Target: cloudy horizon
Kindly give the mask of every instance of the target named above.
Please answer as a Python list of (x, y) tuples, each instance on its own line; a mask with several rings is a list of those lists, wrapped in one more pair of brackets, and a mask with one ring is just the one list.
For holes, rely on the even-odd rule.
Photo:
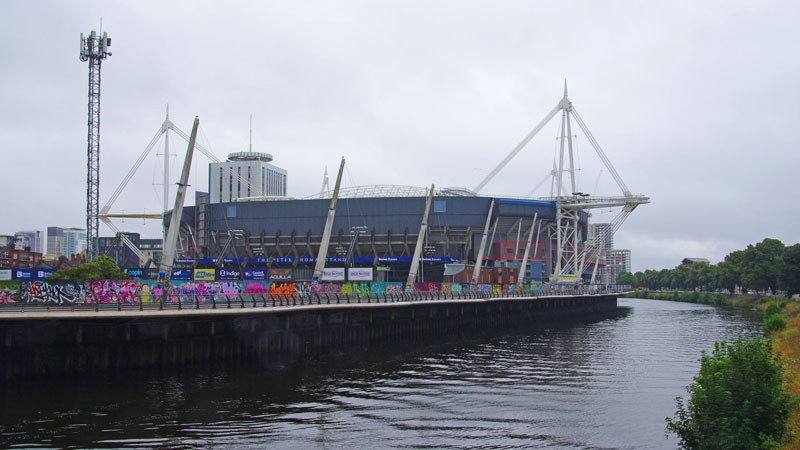
[[(615, 247), (631, 249), (634, 270), (673, 268), (685, 257), (701, 257), (716, 263), (729, 253), (772, 237), (790, 245), (800, 242), (795, 176), (800, 158), (792, 126), (800, 120), (800, 63), (794, 56), (800, 5), (789, 1), (634, 2), (420, 1), (398, 2), (177, 2), (13, 1), (5, 5), (0, 32), (7, 67), (0, 75), (0, 134), (5, 172), (0, 187), (7, 195), (0, 234), (56, 226), (85, 228), (88, 64), (78, 61), (79, 34), (102, 29), (112, 38), (111, 55), (102, 65), (100, 205), (104, 205), (162, 124), (168, 104), (171, 121), (188, 133), (194, 116), (200, 116), (199, 142), (220, 159), (250, 146), (250, 116), (253, 150), (272, 154), (276, 165), (289, 171), (289, 196), (301, 198), (319, 193), (325, 169), (333, 179), (341, 157), (347, 158), (344, 186), (375, 184), (474, 188), (561, 99), (566, 79), (573, 104), (632, 193), (652, 198), (633, 212), (615, 236)], [(559, 121), (557, 117), (482, 191), (483, 195), (547, 197), (550, 183), (530, 193), (550, 173), (558, 146)], [(163, 208), (163, 143), (158, 144), (114, 206), (116, 212), (160, 212)], [(578, 190), (598, 196), (620, 194), (584, 135), (575, 131)], [(207, 190), (207, 158), (197, 156), (189, 179), (193, 189)], [(187, 144), (173, 136), (170, 140), (170, 167), (176, 180)], [(159, 225), (128, 220), (117, 227), (158, 238)], [(614, 216), (597, 210), (592, 219), (600, 223)], [(101, 223), (100, 236), (114, 234)]]

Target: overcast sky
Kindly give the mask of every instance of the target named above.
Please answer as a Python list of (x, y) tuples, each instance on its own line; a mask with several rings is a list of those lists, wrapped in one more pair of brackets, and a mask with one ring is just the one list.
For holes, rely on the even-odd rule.
[[(102, 65), (100, 206), (104, 205), (161, 126), (168, 105), (172, 122), (188, 133), (195, 115), (200, 117), (199, 142), (222, 160), (231, 152), (248, 150), (252, 114), (252, 150), (273, 154), (274, 164), (289, 171), (289, 196), (305, 197), (319, 192), (326, 166), (333, 179), (341, 157), (347, 158), (344, 186), (378, 184), (474, 188), (560, 100), (567, 79), (571, 101), (631, 191), (653, 199), (633, 212), (615, 237), (615, 246), (632, 250), (634, 270), (674, 268), (683, 257), (704, 257), (716, 264), (729, 253), (770, 237), (791, 245), (800, 241), (797, 175), (800, 164), (797, 129), (800, 122), (800, 3), (793, 1), (402, 1), (270, 2), (208, 1), (54, 1), (6, 0), (0, 15), (0, 46), (4, 59), (0, 76), (0, 134), (3, 204), (0, 234), (56, 226), (85, 228), (88, 64), (79, 61), (79, 34), (102, 28), (112, 38), (111, 55)], [(550, 173), (557, 147), (558, 121), (552, 122), (480, 193), (488, 195), (526, 196)], [(112, 208), (112, 212), (161, 212), (164, 145), (160, 142)], [(621, 195), (584, 135), (576, 131), (578, 190), (595, 195)], [(207, 157), (197, 156), (189, 179), (193, 189), (207, 190)], [(174, 136), (169, 151), (174, 184), (187, 144)], [(159, 226), (135, 220), (117, 224), (120, 228), (158, 238)], [(596, 210), (594, 221), (608, 221), (613, 215)], [(549, 182), (532, 195), (549, 196)], [(101, 237), (114, 234), (101, 223)]]

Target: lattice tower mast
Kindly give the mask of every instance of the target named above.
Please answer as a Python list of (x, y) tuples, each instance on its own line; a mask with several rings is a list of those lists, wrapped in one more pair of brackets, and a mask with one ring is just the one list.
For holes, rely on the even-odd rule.
[(92, 30), (89, 35), (85, 37), (81, 34), (80, 60), (89, 63), (88, 117), (87, 174), (87, 260), (92, 261), (97, 259), (99, 252), (98, 238), (99, 222), (99, 164), (100, 142), (100, 103), (101, 61), (112, 54), (107, 51), (112, 42), (104, 31), (101, 36)]

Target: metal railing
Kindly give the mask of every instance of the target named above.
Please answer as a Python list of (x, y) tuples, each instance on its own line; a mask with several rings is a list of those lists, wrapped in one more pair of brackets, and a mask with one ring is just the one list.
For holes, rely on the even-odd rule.
[(372, 293), (279, 293), (223, 295), (179, 294), (166, 295), (153, 301), (137, 302), (81, 302), (69, 303), (12, 301), (0, 304), (0, 313), (9, 312), (32, 312), (69, 311), (74, 312), (127, 311), (226, 309), (285, 308), (305, 306), (338, 305), (361, 305), (418, 302), (437, 302), (453, 300), (532, 299), (554, 297), (622, 294), (629, 291), (627, 287), (603, 288), (587, 288), (568, 289), (554, 289), (544, 288), (531, 291), (516, 291), (494, 292), (479, 290), (457, 293), (451, 293), (436, 291), (427, 291)]

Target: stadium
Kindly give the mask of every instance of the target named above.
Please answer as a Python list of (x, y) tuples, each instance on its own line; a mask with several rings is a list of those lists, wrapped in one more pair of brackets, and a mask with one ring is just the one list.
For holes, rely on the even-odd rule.
[[(530, 234), (537, 236), (530, 248), (525, 280), (549, 280), (558, 248), (555, 242), (557, 203), (548, 201), (477, 196), (463, 189), (439, 189), (432, 197), (420, 268), (420, 282), (469, 281), (485, 234), (486, 240), (480, 283), (516, 283)], [(263, 199), (208, 204), (208, 194), (198, 194), (196, 206), (186, 208), (182, 216), (183, 253), (200, 267), (215, 264), (243, 270), (246, 266), (273, 269), (272, 274), (291, 274), (292, 281), (311, 281), (331, 199)], [(419, 235), (426, 206), (426, 189), (401, 186), (366, 186), (343, 190), (339, 195), (327, 256), (326, 268), (373, 268), (375, 281), (406, 281)], [(580, 211), (579, 236), (586, 236), (587, 213)]]
[[(321, 193), (313, 198), (291, 198), (286, 195), (287, 171), (271, 164), (271, 154), (249, 151), (230, 154), (226, 162), (217, 160), (209, 165), (208, 192), (196, 192), (194, 205), (183, 207), (181, 195), (176, 198), (176, 209), (157, 216), (168, 230), (174, 213), (181, 217), (179, 232), (164, 241), (160, 271), (175, 279), (196, 279), (197, 269), (216, 269), (216, 279), (256, 279), (278, 281), (352, 281), (511, 284), (525, 282), (604, 283), (605, 245), (637, 205), (649, 203), (649, 198), (631, 193), (568, 99), (565, 85), (564, 96), (553, 109), (474, 189), (376, 185), (339, 189), (344, 159), (334, 189), (327, 188), (327, 172)], [(533, 199), (480, 194), (481, 190), (560, 112), (561, 130), (549, 197)], [(572, 123), (577, 123), (622, 194), (602, 197), (577, 191)], [(592, 208), (620, 209), (616, 216), (602, 227), (588, 226)], [(113, 229), (111, 218), (127, 216), (109, 214), (109, 208), (131, 175), (127, 175), (99, 217)], [(174, 131), (187, 141), (194, 142), (167, 119), (159, 132)], [(186, 155), (189, 162), (194, 148), (208, 154), (202, 146), (191, 143)], [(148, 259), (128, 241), (124, 242), (144, 261)], [(152, 150), (156, 137), (139, 160)], [(123, 232), (116, 235), (126, 241)]]

